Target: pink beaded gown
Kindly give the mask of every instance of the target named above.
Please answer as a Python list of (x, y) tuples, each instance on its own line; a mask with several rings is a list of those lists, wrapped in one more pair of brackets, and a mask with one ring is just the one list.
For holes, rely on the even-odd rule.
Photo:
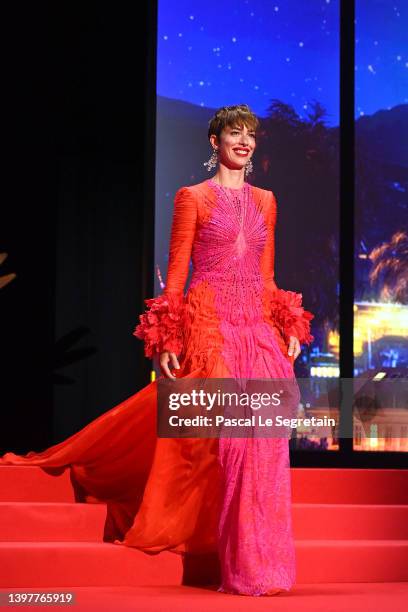
[[(79, 501), (102, 501), (108, 503), (104, 541), (134, 547), (151, 554), (167, 550), (191, 558), (216, 555), (221, 570), (218, 591), (258, 596), (273, 590), (289, 591), (296, 579), (295, 549), (292, 530), (289, 449), (287, 438), (156, 438), (157, 379), (96, 419), (71, 437), (39, 453), (32, 451), (23, 456), (8, 452), (0, 460), (0, 464), (39, 465), (48, 470), (70, 468), (72, 481), (77, 488)], [(147, 307), (133, 333), (144, 342), (146, 356), (152, 359), (165, 350), (177, 353), (180, 366), (176, 378), (295, 379), (292, 357), (288, 355), (289, 336), (294, 335), (303, 343), (311, 343), (310, 322), (314, 315), (302, 307), (302, 294), (277, 288), (274, 279), (274, 239), (277, 205), (273, 192), (244, 183), (240, 189), (226, 188), (209, 179), (194, 185), (180, 188), (175, 196), (166, 286), (162, 294), (145, 300)], [(192, 280), (185, 294), (190, 258), (193, 265)]]

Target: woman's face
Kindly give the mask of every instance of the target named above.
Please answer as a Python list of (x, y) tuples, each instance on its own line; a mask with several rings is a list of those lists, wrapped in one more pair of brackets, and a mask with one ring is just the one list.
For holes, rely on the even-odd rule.
[(254, 130), (249, 129), (244, 125), (241, 127), (236, 127), (226, 126), (222, 131), (219, 139), (214, 135), (211, 136), (210, 141), (213, 147), (218, 148), (219, 157), (219, 161), (229, 168), (236, 169), (242, 169), (252, 156), (256, 146), (256, 135)]

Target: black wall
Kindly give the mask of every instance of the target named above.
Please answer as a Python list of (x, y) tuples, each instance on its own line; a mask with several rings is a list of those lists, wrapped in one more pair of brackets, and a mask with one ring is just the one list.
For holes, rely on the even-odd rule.
[(80, 8), (55, 2), (51, 13), (29, 4), (9, 7), (6, 74), (2, 93), (7, 109), (2, 118), (7, 160), (4, 169), (0, 243), (0, 251), (9, 253), (0, 273), (16, 272), (17, 278), (0, 291), (1, 311), (0, 324), (2, 362), (1, 379), (1, 452), (39, 450), (62, 439), (143, 387), (149, 380), (150, 362), (144, 358), (142, 343), (131, 334), (143, 308), (143, 296), (152, 294), (153, 246), (149, 238), (154, 219), (154, 156), (156, 3), (144, 2), (131, 9), (85, 4)]

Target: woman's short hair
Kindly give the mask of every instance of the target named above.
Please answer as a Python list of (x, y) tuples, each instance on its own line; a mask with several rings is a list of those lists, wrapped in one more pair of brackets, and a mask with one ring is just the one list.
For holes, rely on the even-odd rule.
[(208, 140), (213, 133), (219, 138), (222, 131), (226, 126), (233, 127), (243, 127), (244, 124), (249, 129), (256, 131), (259, 125), (259, 121), (256, 115), (251, 110), (247, 104), (240, 104), (242, 105), (226, 106), (219, 108), (209, 122), (208, 135)]

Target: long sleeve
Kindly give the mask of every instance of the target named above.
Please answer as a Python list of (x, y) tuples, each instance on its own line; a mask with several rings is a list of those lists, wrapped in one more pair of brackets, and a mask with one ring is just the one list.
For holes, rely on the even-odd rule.
[(310, 334), (310, 321), (314, 318), (313, 314), (302, 307), (302, 294), (291, 291), (286, 291), (277, 287), (274, 276), (275, 248), (275, 230), (277, 214), (277, 204), (276, 199), (272, 191), (267, 191), (267, 201), (265, 207), (265, 220), (267, 228), (267, 237), (265, 247), (261, 259), (261, 271), (263, 278), (266, 292), (269, 311), (286, 342), (288, 343), (291, 335), (297, 337), (300, 343), (310, 343), (314, 340), (314, 336)]
[(139, 316), (140, 323), (136, 327), (133, 334), (140, 339), (144, 340), (145, 352), (146, 357), (152, 358), (164, 351), (175, 352), (178, 356), (183, 346), (183, 336), (186, 314), (184, 288), (188, 275), (190, 258), (196, 229), (197, 211), (197, 202), (191, 190), (187, 187), (181, 187), (175, 195), (169, 250), (168, 266), (165, 290), (158, 296), (145, 300), (148, 310)]

